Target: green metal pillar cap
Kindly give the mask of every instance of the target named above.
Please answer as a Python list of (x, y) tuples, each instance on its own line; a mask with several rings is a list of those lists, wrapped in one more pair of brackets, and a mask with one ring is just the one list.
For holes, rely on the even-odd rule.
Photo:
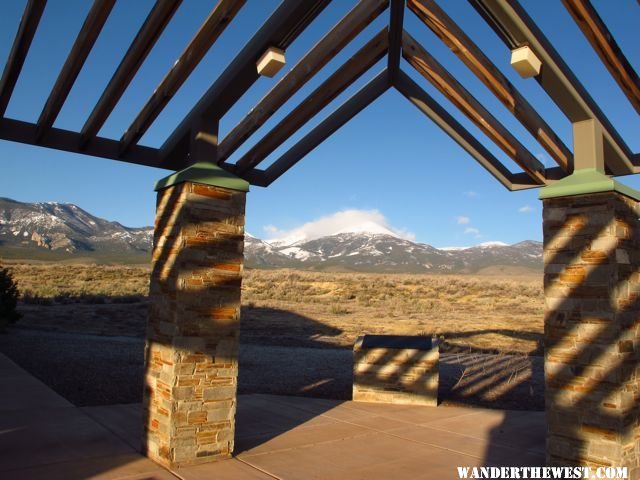
[(191, 182), (220, 187), (239, 191), (248, 192), (250, 183), (238, 177), (214, 164), (206, 162), (198, 162), (182, 170), (174, 173), (156, 182), (154, 189), (156, 191), (188, 181)]
[(606, 175), (593, 168), (578, 169), (572, 174), (546, 187), (539, 190), (539, 197), (541, 200), (546, 199), (587, 194), (607, 192), (615, 191), (640, 202), (640, 192), (622, 184)]

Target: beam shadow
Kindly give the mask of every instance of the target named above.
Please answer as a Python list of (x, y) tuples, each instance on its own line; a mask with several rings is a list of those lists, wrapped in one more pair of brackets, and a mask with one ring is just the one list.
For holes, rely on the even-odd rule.
[[(554, 200), (544, 210), (572, 205), (569, 214), (561, 220), (549, 219), (545, 214), (545, 294), (546, 302), (545, 325), (547, 429), (557, 437), (553, 444), (547, 447), (547, 465), (572, 465), (608, 466), (606, 451), (595, 455), (586, 440), (606, 437), (619, 442), (637, 436), (640, 414), (637, 373), (640, 362), (636, 321), (640, 308), (640, 291), (637, 281), (640, 245), (640, 228), (637, 210), (614, 194), (594, 194), (577, 205), (561, 203), (562, 199)], [(608, 230), (612, 241), (595, 243)], [(489, 463), (494, 456), (490, 447), (485, 457)], [(638, 471), (629, 471), (630, 478), (637, 478)], [(509, 424), (509, 417), (494, 433)], [(609, 451), (614, 452), (617, 444), (612, 442)], [(565, 449), (558, 449), (559, 438)], [(633, 442), (626, 441), (627, 449)]]

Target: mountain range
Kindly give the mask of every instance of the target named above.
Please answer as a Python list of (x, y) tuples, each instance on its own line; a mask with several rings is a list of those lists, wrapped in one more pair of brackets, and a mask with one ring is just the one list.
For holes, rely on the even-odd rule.
[[(496, 242), (490, 242), (466, 248), (439, 248), (405, 239), (386, 227), (373, 222), (367, 222), (321, 236), (309, 236), (299, 232), (286, 238), (266, 241), (247, 234), (245, 238), (245, 265), (250, 268), (296, 268), (314, 270), (377, 272), (438, 273), (472, 273), (490, 270), (510, 271), (542, 269), (542, 243), (535, 241), (525, 241), (512, 245)], [(94, 216), (75, 205), (52, 202), (40, 203), (24, 203), (0, 197), (0, 258), (12, 258), (46, 260), (77, 259), (89, 259), (100, 262), (144, 263), (149, 261), (153, 238), (153, 227), (132, 228)]]
[(79, 258), (86, 258), (110, 262), (142, 263), (149, 261), (153, 237), (153, 227), (133, 228), (126, 227), (117, 222), (108, 221), (90, 214), (76, 205), (53, 202), (35, 203), (24, 203), (5, 198), (0, 198), (0, 257), (39, 260), (55, 260)]

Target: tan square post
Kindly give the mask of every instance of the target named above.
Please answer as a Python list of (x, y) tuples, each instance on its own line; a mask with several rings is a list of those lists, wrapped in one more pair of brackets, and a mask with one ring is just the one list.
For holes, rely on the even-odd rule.
[(158, 194), (150, 291), (150, 312), (148, 320), (145, 359), (146, 368), (144, 402), (145, 421), (144, 450), (150, 458), (166, 466), (173, 467), (202, 463), (231, 456), (234, 444), (234, 421), (236, 405), (237, 365), (243, 259), (245, 198), (249, 184), (209, 164), (197, 164), (160, 182), (156, 187)]

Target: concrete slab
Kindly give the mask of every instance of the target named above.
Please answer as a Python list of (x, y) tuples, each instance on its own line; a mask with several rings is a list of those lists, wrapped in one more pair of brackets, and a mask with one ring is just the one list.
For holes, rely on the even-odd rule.
[(273, 477), (237, 459), (230, 459), (221, 461), (216, 463), (183, 468), (175, 470), (175, 474), (179, 476), (182, 480), (209, 480), (213, 479), (218, 480), (273, 480)]
[(0, 397), (0, 479), (66, 480), (75, 478), (109, 480), (167, 480), (171, 479), (196, 480), (212, 478), (223, 480), (363, 479), (370, 480), (394, 478), (430, 479), (458, 479), (456, 467), (528, 465), (544, 466), (544, 443), (545, 425), (543, 412), (515, 412), (454, 407), (424, 407), (359, 403), (297, 397), (285, 397), (270, 395), (242, 395), (238, 397), (236, 443), (236, 458), (178, 470), (173, 474), (138, 454), (143, 407), (139, 404), (75, 408), (0, 354), (0, 378), (5, 385), (10, 385)]
[(103, 406), (83, 407), (79, 409), (95, 421), (103, 426), (136, 451), (140, 451), (142, 447), (143, 423), (143, 410), (141, 404), (119, 404)]
[(413, 425), (419, 424), (424, 425), (430, 424), (434, 422), (442, 421), (447, 419), (460, 418), (462, 422), (465, 422), (464, 418), (477, 412), (479, 409), (466, 408), (460, 407), (426, 407), (420, 407), (412, 406), (404, 410), (392, 412), (384, 412), (380, 414), (398, 421)]
[(73, 407), (73, 405), (48, 387), (43, 383), (22, 369), (4, 355), (0, 353), (0, 380), (3, 385), (11, 387), (9, 388), (3, 388), (0, 404), (0, 412), (7, 412), (24, 409), (57, 408)]
[(532, 412), (479, 409), (466, 416), (459, 416), (434, 420), (421, 424), (436, 429), (463, 434), (471, 435), (484, 441), (497, 445), (503, 445), (523, 449), (534, 449), (544, 453), (546, 429), (544, 412)]
[(103, 427), (99, 425), (79, 410), (74, 408), (16, 410), (8, 412), (0, 412), (0, 465), (0, 478), (4, 472), (20, 468), (33, 467), (51, 464), (111, 456), (116, 456), (135, 452), (131, 447), (125, 444)]
[[(239, 458), (277, 478), (290, 480), (301, 479), (332, 479), (371, 478), (371, 474), (378, 478), (398, 478), (396, 474), (378, 475), (390, 462), (416, 466), (413, 472), (423, 473), (431, 464), (433, 460), (452, 466), (460, 464), (480, 463), (477, 459), (418, 443), (406, 441), (395, 441), (385, 433), (373, 432), (353, 439), (346, 439), (316, 444), (300, 448), (256, 455), (240, 455)], [(362, 475), (366, 469), (370, 476)], [(405, 478), (413, 478), (412, 474)]]
[(370, 433), (370, 429), (356, 425), (340, 422), (330, 422), (312, 426), (303, 426), (294, 428), (283, 434), (273, 437), (247, 437), (238, 439), (236, 451), (237, 455), (252, 455), (303, 447), (329, 441), (351, 439)]
[(36, 467), (22, 468), (15, 470), (1, 473), (3, 480), (61, 480), (80, 479), (103, 480), (175, 480), (179, 478), (156, 464), (138, 454), (127, 454), (76, 461), (48, 464)]
[(23, 374), (27, 374), (24, 370), (16, 364), (5, 355), (0, 352), (0, 378), (10, 375)]
[(385, 432), (391, 435), (407, 440), (417, 442), (463, 454), (476, 458), (485, 465), (502, 466), (542, 466), (545, 460), (544, 453), (540, 454), (535, 451), (524, 450), (513, 446), (493, 444), (473, 436), (430, 428), (418, 425), (403, 427)]

